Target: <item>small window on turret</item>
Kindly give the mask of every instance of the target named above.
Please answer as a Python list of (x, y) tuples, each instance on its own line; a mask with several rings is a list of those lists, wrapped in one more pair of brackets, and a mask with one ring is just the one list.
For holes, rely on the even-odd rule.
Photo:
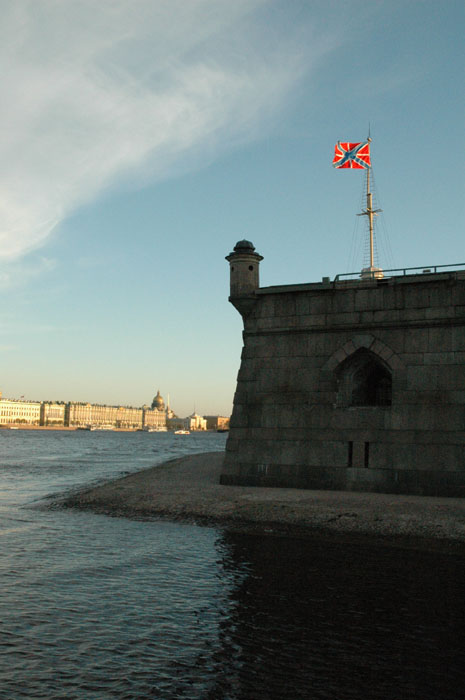
[(252, 270), (254, 269), (252, 265), (250, 265), (249, 268), (250, 271), (254, 271)]

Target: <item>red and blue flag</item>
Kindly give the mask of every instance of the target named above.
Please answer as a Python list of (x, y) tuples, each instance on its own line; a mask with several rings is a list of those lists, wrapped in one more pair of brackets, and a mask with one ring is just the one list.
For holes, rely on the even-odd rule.
[(370, 152), (370, 146), (369, 142), (350, 143), (348, 142), (338, 142), (335, 147), (335, 153), (333, 161), (333, 167), (340, 168), (365, 169), (371, 167)]

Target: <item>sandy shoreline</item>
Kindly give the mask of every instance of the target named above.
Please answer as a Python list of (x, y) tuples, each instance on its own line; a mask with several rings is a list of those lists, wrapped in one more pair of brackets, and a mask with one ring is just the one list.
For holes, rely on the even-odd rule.
[(350, 492), (227, 486), (218, 484), (224, 452), (217, 452), (186, 456), (92, 488), (65, 495), (51, 506), (85, 509), (109, 515), (141, 519), (164, 519), (216, 526), (242, 531), (303, 537), (320, 536), (426, 549), (465, 553), (465, 498), (442, 498)]

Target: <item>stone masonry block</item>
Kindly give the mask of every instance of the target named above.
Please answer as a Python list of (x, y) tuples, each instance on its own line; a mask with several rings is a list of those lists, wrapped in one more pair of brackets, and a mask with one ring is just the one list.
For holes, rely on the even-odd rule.
[(417, 430), (422, 429), (426, 430), (449, 431), (462, 430), (465, 423), (465, 407), (461, 406), (446, 405), (442, 405), (440, 410), (432, 406), (419, 405), (407, 407), (408, 415), (408, 426)]
[(317, 295), (313, 295), (309, 296), (310, 308), (310, 314), (320, 315), (324, 315), (331, 311), (331, 300), (329, 295), (321, 293)]
[(277, 325), (277, 320), (274, 318), (268, 317), (264, 317), (266, 318), (260, 318), (256, 320), (255, 326), (257, 330), (267, 330), (275, 328)]
[(333, 293), (331, 301), (331, 313), (349, 312), (353, 312), (355, 309), (355, 299), (354, 290), (338, 290)]
[(268, 358), (285, 357), (290, 355), (289, 348), (289, 337), (287, 334), (283, 335), (279, 334), (270, 334), (262, 337), (261, 356)]
[(394, 354), (392, 354), (385, 359), (393, 371), (399, 372), (405, 369), (405, 365), (400, 357)]
[[(459, 300), (455, 293), (458, 288), (455, 284), (452, 288), (449, 284), (447, 286), (441, 285), (430, 288), (430, 307), (453, 307), (460, 303), (464, 303), (465, 303), (465, 299), (461, 302)], [(465, 291), (464, 287), (461, 288)]]
[(446, 306), (442, 307), (436, 307), (425, 309), (425, 317), (427, 320), (434, 319), (442, 320), (448, 318), (453, 318), (455, 315), (456, 307), (450, 306)]
[(381, 357), (387, 361), (393, 355), (393, 351), (384, 344), (380, 340), (376, 339), (371, 345), (370, 350)]
[(287, 342), (288, 346), (288, 352), (291, 357), (296, 356), (308, 356), (308, 334), (303, 332), (298, 333), (293, 333), (289, 334)]
[(383, 308), (383, 290), (371, 287), (359, 290), (356, 290), (355, 294), (354, 307), (356, 311), (372, 311)]
[(403, 405), (401, 406), (396, 406), (391, 408), (391, 410), (386, 412), (385, 417), (385, 429), (392, 431), (410, 430), (415, 429), (415, 426), (409, 426), (408, 419), (408, 405)]
[(395, 405), (401, 402), (402, 398), (402, 392), (406, 391), (408, 386), (407, 375), (407, 371), (405, 367), (401, 366), (396, 366), (395, 361), (396, 363), (400, 360), (395, 356), (391, 358), (390, 365), (393, 371), (393, 375), (392, 394), (392, 404)]
[(309, 315), (302, 315), (298, 317), (298, 326), (302, 328), (307, 328), (324, 327), (327, 323), (327, 319), (326, 315), (322, 314), (311, 314)]
[(365, 449), (364, 442), (357, 440), (353, 441), (352, 454), (352, 467), (357, 468), (365, 468)]
[(390, 443), (386, 442), (370, 442), (369, 453), (369, 467), (372, 468), (385, 469), (390, 467), (392, 459), (392, 447)]
[[(393, 289), (393, 298), (389, 307), (390, 308), (401, 310), (405, 308), (404, 287), (399, 285), (395, 285)], [(392, 303), (392, 308), (391, 306)]]
[(255, 379), (257, 375), (257, 371), (259, 371), (260, 365), (258, 362), (251, 360), (244, 360), (241, 364), (237, 377), (238, 381), (244, 381), (251, 380)]
[(405, 338), (405, 352), (410, 353), (426, 352), (430, 350), (430, 337), (427, 329), (414, 329), (410, 328), (406, 329)]
[(275, 303), (276, 295), (267, 295), (259, 298), (256, 308), (258, 307), (261, 317), (275, 317)]
[(282, 294), (276, 295), (275, 302), (275, 316), (284, 316), (295, 315), (296, 313), (295, 295), (291, 294)]
[(321, 355), (312, 354), (305, 357), (300, 358), (301, 362), (300, 367), (305, 368), (317, 369), (320, 370), (325, 364), (327, 360), (327, 356)]
[(399, 321), (405, 323), (411, 321), (423, 321), (426, 317), (427, 308), (414, 308), (412, 309), (403, 309), (401, 314), (399, 316)]
[(324, 355), (328, 358), (346, 339), (344, 336), (341, 343), (338, 342), (338, 338), (332, 334), (324, 332), (314, 331), (309, 333), (307, 343), (307, 354), (310, 355), (315, 354)]
[(430, 307), (431, 303), (430, 295), (430, 291), (428, 287), (424, 287), (410, 286), (407, 291), (405, 295), (405, 308), (414, 309), (426, 308)]
[(454, 351), (459, 347), (465, 347), (464, 343), (460, 346), (460, 338), (457, 337), (457, 329), (450, 327), (435, 327), (427, 329), (428, 341), (427, 346), (421, 349), (425, 352), (437, 352)]
[(369, 334), (357, 334), (352, 337), (352, 342), (355, 348), (365, 348), (370, 349), (372, 344), (375, 339), (373, 335)]
[(404, 352), (405, 344), (405, 330), (391, 329), (388, 331), (380, 329), (377, 333), (377, 337), (395, 352), (395, 353), (400, 354)]
[(399, 320), (401, 312), (400, 310), (392, 309), (386, 309), (382, 310), (378, 310), (373, 312), (373, 316), (371, 320), (377, 323), (383, 323), (397, 321)]
[(436, 368), (438, 379), (437, 378), (438, 388), (443, 389), (460, 390), (465, 389), (465, 365), (443, 365)]
[(423, 361), (425, 365), (432, 365), (456, 364), (456, 353), (452, 352), (432, 352), (430, 353), (424, 353), (423, 357)]
[(334, 355), (332, 359), (332, 366), (336, 367), (347, 358), (348, 354), (344, 348), (340, 348)]
[(405, 366), (424, 366), (424, 353), (402, 353), (400, 356)]
[(452, 290), (452, 303), (455, 307), (460, 305), (465, 306), (465, 285), (463, 281), (455, 284)]
[(465, 349), (465, 320), (464, 325), (456, 326), (450, 329), (452, 348), (454, 351), (462, 349)]
[(321, 379), (319, 369), (304, 368), (297, 372), (295, 378), (295, 386), (299, 388), (302, 392), (313, 392), (319, 389)]
[[(461, 390), (456, 390), (450, 391), (448, 392), (450, 403), (457, 404), (465, 405), (465, 389)], [(465, 425), (464, 428), (465, 430)]]
[(339, 313), (335, 313), (330, 315), (327, 319), (328, 326), (341, 326), (358, 327), (360, 324), (360, 312), (356, 311), (357, 312)]
[(409, 470), (411, 469), (413, 465), (417, 464), (417, 446), (412, 444), (396, 444), (392, 449), (392, 468), (396, 469)]
[(407, 380), (408, 384), (407, 386), (408, 390), (414, 390), (419, 391), (423, 390), (428, 391), (438, 388), (438, 370), (437, 366), (427, 366), (429, 367), (418, 365), (420, 366), (409, 366), (407, 369)]
[(310, 315), (311, 304), (310, 303), (310, 299), (308, 295), (302, 294), (297, 294), (295, 300), (295, 309), (298, 316)]
[(353, 342), (351, 339), (344, 344), (343, 349), (346, 354), (346, 356), (349, 356), (356, 352), (358, 348)]

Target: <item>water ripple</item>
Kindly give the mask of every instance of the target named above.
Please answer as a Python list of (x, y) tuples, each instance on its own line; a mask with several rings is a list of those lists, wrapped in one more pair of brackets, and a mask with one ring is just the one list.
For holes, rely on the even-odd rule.
[[(0, 526), (3, 557), (0, 561), (0, 700), (125, 700), (298, 700), (302, 698), (316, 700), (407, 700), (457, 700), (464, 685), (465, 658), (463, 645), (465, 564), (462, 559), (446, 555), (372, 549), (305, 541), (234, 535), (215, 529), (163, 522), (141, 522), (71, 511), (40, 511), (25, 506), (47, 494), (142, 467), (189, 449), (187, 442), (176, 443), (173, 436), (121, 435), (34, 435), (13, 431), (10, 437), (0, 436), (5, 458), (1, 467)], [(207, 436), (191, 445), (193, 452), (219, 448), (215, 436)]]

